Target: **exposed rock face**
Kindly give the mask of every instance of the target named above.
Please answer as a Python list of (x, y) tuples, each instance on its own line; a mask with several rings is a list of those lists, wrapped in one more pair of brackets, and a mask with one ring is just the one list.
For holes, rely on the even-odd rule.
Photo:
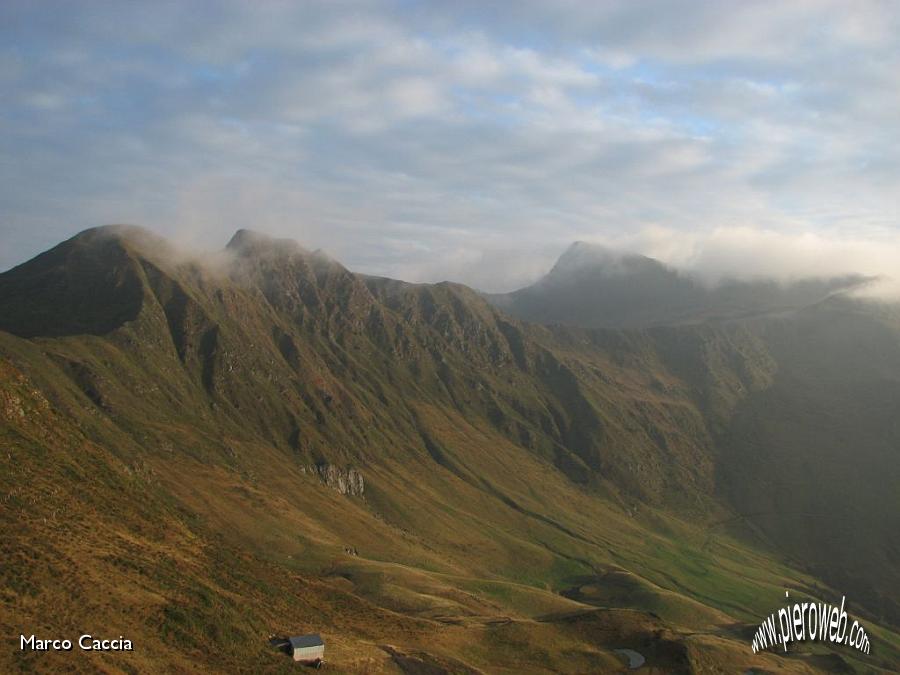
[(362, 474), (353, 467), (342, 469), (332, 464), (324, 464), (310, 465), (302, 468), (304, 473), (308, 472), (317, 476), (327, 486), (345, 495), (362, 496), (364, 492), (364, 480)]

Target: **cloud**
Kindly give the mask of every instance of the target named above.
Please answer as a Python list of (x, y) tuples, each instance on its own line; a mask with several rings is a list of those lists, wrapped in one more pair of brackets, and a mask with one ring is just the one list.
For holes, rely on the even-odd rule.
[(53, 6), (11, 1), (0, 6), (0, 157), (0, 269), (15, 264), (85, 227), (111, 222), (134, 222), (215, 248), (240, 227), (255, 227), (326, 249), (355, 269), (421, 280), (449, 278), (496, 291), (527, 282), (574, 239), (617, 241), (652, 255), (656, 249), (713, 273), (739, 262), (746, 273), (794, 274), (851, 262), (862, 272), (886, 269), (897, 237), (900, 122), (894, 113), (900, 103), (900, 10), (888, 3), (523, 2), (513, 5), (458, 2), (421, 5), (363, 0), (356, 2), (164, 2), (145, 5), (99, 2)]
[[(866, 287), (864, 294), (869, 297), (900, 299), (900, 243), (893, 237), (856, 239), (810, 232), (789, 233), (745, 227), (717, 228), (711, 231), (690, 233), (665, 227), (650, 227), (616, 235), (591, 237), (586, 240), (621, 253), (637, 253), (654, 258), (712, 284), (731, 279), (749, 280), (770, 279), (786, 282), (812, 278), (829, 278), (858, 274), (880, 278), (878, 282)], [(402, 251), (403, 255), (415, 261), (392, 268), (395, 276), (412, 281), (432, 281), (445, 279), (466, 282), (483, 291), (505, 292), (531, 284), (547, 273), (567, 246), (549, 247), (534, 242), (503, 246), (501, 241), (481, 240), (472, 243), (472, 248), (445, 248), (438, 252), (420, 248)]]
[(694, 274), (712, 284), (728, 278), (748, 280), (764, 278), (788, 282), (808, 278), (826, 278), (857, 274), (879, 277), (880, 281), (866, 289), (867, 295), (897, 299), (900, 295), (900, 279), (896, 276), (900, 265), (900, 241), (893, 236), (858, 238), (807, 231), (791, 233), (747, 227), (716, 228), (707, 232), (687, 233), (667, 228), (658, 227), (644, 229), (616, 237), (595, 239), (594, 241), (616, 250), (638, 252)]

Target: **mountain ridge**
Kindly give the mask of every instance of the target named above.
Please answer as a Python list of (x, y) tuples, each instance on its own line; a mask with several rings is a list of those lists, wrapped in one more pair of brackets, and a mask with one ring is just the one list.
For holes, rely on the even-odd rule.
[(484, 294), (489, 301), (518, 318), (532, 322), (580, 325), (592, 328), (619, 328), (638, 329), (647, 327), (733, 320), (795, 311), (816, 303), (834, 294), (857, 290), (876, 279), (858, 274), (824, 278), (810, 278), (781, 283), (773, 279), (743, 280), (726, 278), (714, 283), (701, 281), (690, 273), (670, 267), (652, 258), (637, 254), (616, 252), (605, 247), (584, 242), (575, 242), (563, 253), (549, 272), (532, 285), (505, 294)]
[[(390, 673), (396, 658), (376, 646), (380, 640), (437, 661), (459, 658), (469, 667), (578, 672), (616, 668), (614, 649), (630, 643), (673, 671), (702, 670), (713, 644), (723, 644), (727, 663), (798, 672), (823, 670), (813, 661), (754, 655), (726, 624), (751, 623), (775, 607), (785, 585), (828, 596), (828, 580), (864, 587), (841, 576), (854, 561), (841, 559), (837, 573), (799, 567), (804, 557), (824, 546), (813, 537), (787, 548), (798, 529), (742, 521), (754, 495), (734, 494), (720, 460), (741, 450), (720, 440), (769, 412), (768, 392), (794, 396), (779, 380), (797, 340), (776, 323), (620, 331), (529, 325), (499, 311), (473, 290), (457, 284), (418, 285), (355, 274), (333, 260), (278, 241), (243, 233), (234, 246), (248, 245), (247, 255), (206, 258), (158, 255), (152, 241), (116, 230), (86, 234), (63, 250), (0, 275), (0, 333), (2, 433), (9, 450), (1, 493), (11, 495), (3, 524), (11, 554), (57, 574), (73, 565), (95, 576), (98, 589), (121, 599), (123, 625), (142, 637), (152, 657), (176, 667), (191, 655), (215, 671), (280, 665), (261, 639), (274, 630), (322, 629), (342, 670), (362, 672), (373, 664)], [(15, 612), (0, 619), (14, 633), (19, 615), (56, 629), (62, 625), (40, 608), (63, 605), (68, 617), (102, 614), (103, 597), (79, 586), (80, 609), (60, 595), (58, 588), (7, 576), (3, 587)], [(875, 589), (865, 594), (864, 616), (891, 625), (890, 538), (875, 521), (859, 531)], [(894, 333), (841, 336), (815, 312), (816, 330), (837, 345), (870, 344), (892, 368)], [(97, 323), (77, 322), (85, 305), (125, 290), (128, 312), (100, 312)], [(874, 439), (867, 459), (886, 486), (865, 503), (876, 512), (893, 484), (880, 455), (883, 439)], [(82, 514), (85, 548), (67, 541), (57, 515), (66, 507)], [(366, 485), (363, 494), (341, 494), (319, 478), (352, 470)], [(610, 607), (614, 582), (629, 590), (602, 615), (617, 639), (596, 631), (592, 606)], [(572, 654), (546, 655), (535, 647), (547, 638), (570, 645)], [(824, 340), (822, 353), (794, 370), (804, 379), (833, 348)], [(90, 282), (59, 295), (59, 278)], [(772, 447), (779, 448), (781, 429), (771, 426)], [(318, 598), (312, 606), (291, 583)], [(886, 655), (895, 638), (884, 632)], [(105, 665), (127, 662), (98, 656)], [(530, 636), (524, 649), (516, 631)]]

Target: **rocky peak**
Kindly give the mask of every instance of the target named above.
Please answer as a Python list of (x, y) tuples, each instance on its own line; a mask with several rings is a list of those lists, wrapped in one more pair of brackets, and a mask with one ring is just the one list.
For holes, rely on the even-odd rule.
[(664, 273), (669, 270), (663, 264), (656, 260), (639, 254), (619, 252), (604, 246), (577, 240), (562, 254), (545, 279), (553, 281), (563, 280), (586, 273), (608, 276), (649, 272)]
[(245, 256), (255, 255), (295, 253), (309, 253), (294, 240), (286, 238), (276, 238), (248, 229), (238, 229), (226, 246), (226, 250)]

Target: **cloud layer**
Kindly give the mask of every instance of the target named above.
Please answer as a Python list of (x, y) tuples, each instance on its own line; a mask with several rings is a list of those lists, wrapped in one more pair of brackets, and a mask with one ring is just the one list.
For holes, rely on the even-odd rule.
[(900, 160), (900, 10), (889, 2), (547, 2), (543, 3), (235, 2), (65, 3), (4, 2), (0, 9), (0, 200), (0, 269), (9, 267), (85, 227), (112, 222), (142, 223), (164, 234), (210, 247), (221, 246), (237, 227), (252, 227), (326, 249), (357, 270), (422, 280), (451, 278), (496, 291), (518, 286), (536, 277), (569, 242), (578, 239), (612, 242), (708, 271), (787, 276), (842, 271), (889, 273), (896, 263)]

